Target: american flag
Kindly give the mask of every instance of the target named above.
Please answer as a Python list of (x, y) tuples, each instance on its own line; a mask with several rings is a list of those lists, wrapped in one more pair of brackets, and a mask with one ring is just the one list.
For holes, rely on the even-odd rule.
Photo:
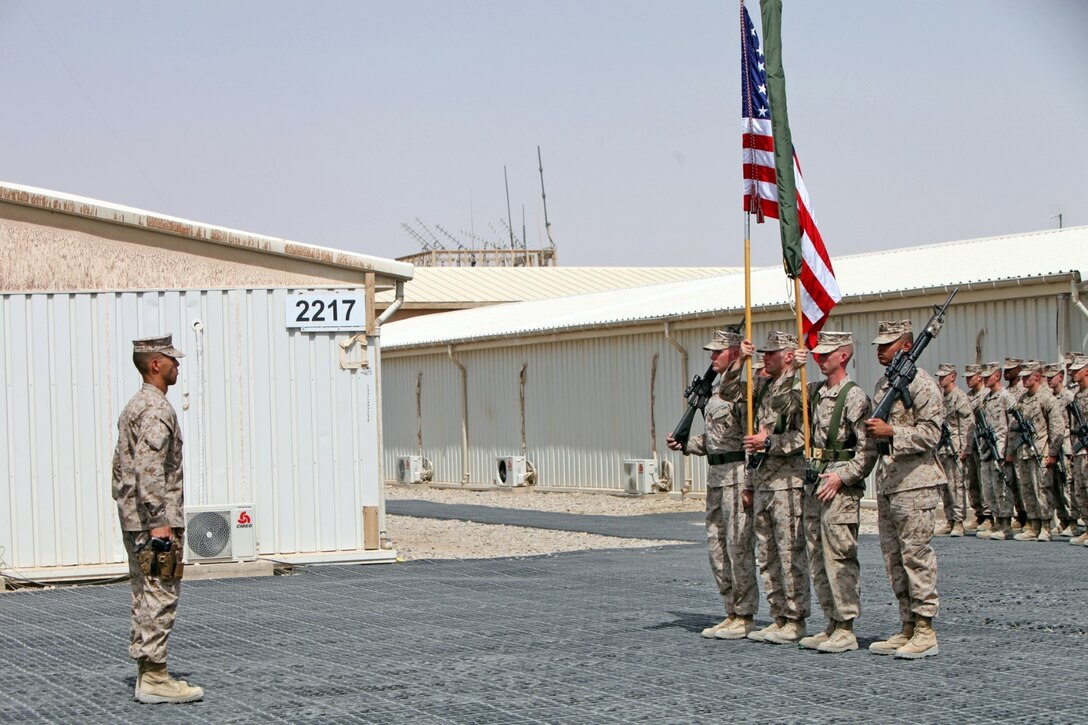
[[(756, 214), (758, 223), (765, 217), (778, 218), (778, 202), (770, 105), (767, 94), (767, 83), (759, 37), (746, 8), (742, 6), (743, 23), (742, 44), (742, 122), (744, 197), (745, 211)], [(802, 264), (800, 279), (804, 339), (809, 348), (815, 346), (817, 334), (841, 296), (829, 255), (823, 243), (795, 151), (793, 156), (797, 195), (798, 219), (801, 232)]]

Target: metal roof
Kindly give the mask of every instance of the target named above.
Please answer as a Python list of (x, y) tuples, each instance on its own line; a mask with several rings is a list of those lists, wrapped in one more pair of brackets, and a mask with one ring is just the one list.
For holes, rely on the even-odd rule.
[[(726, 267), (454, 267), (416, 267), (414, 278), (405, 285), (405, 308), (455, 306), (460, 307), (554, 298), (668, 282), (689, 280), (724, 275), (742, 269)], [(394, 296), (392, 291), (384, 291), (376, 296), (377, 305), (392, 303)]]
[[(421, 316), (388, 323), (382, 329), (382, 346), (387, 350), (569, 331), (650, 321), (722, 315), (744, 309), (744, 280), (741, 274), (728, 275), (561, 298), (507, 304)], [(836, 257), (832, 261), (845, 300), (904, 296), (908, 292), (938, 290), (957, 285), (966, 288), (989, 287), (1008, 280), (1027, 280), (1088, 269), (1088, 226), (978, 239)], [(755, 269), (752, 273), (752, 308), (766, 308), (787, 305), (793, 288), (779, 267)]]
[(318, 246), (206, 224), (70, 194), (0, 181), (0, 201), (88, 218), (119, 225), (144, 229), (226, 246), (247, 249), (259, 252), (295, 258), (326, 265), (368, 272), (399, 280), (412, 279), (413, 265), (393, 260)]

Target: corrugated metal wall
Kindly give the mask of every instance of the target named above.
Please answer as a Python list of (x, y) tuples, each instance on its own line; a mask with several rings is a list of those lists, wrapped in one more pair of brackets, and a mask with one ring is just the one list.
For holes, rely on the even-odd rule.
[(190, 505), (253, 502), (259, 553), (266, 556), (362, 550), (362, 506), (380, 506), (375, 344), (368, 347), (370, 367), (356, 371), (339, 368), (341, 333), (305, 333), (285, 328), (286, 289), (0, 295), (0, 540), (6, 565), (18, 569), (124, 562), (114, 503), (110, 497), (111, 465), (118, 413), (142, 382), (131, 361), (131, 340), (170, 331), (183, 353), (179, 379), (167, 395), (178, 414), (185, 443), (186, 502)]
[[(653, 412), (658, 455), (674, 462), (674, 491), (684, 483), (683, 456), (667, 450), (663, 443), (684, 410), (681, 395), (686, 382), (679, 353), (665, 338), (663, 332), (630, 334), (608, 329), (598, 338), (453, 351), (468, 373), (469, 483), (492, 483), (496, 456), (521, 453), (520, 370), (526, 364), (525, 429), (527, 455), (537, 468), (539, 487), (621, 490), (623, 458), (651, 458), (654, 453), (651, 432), (651, 377), (655, 379)], [(975, 360), (976, 339), (984, 361), (1011, 356), (1055, 360), (1062, 345), (1084, 350), (1088, 321), (1076, 311), (1069, 315), (1057, 296), (1068, 292), (1068, 285), (1056, 284), (1039, 297), (955, 304), (938, 339), (924, 352), (923, 367), (933, 371), (941, 361), (962, 365)], [(461, 373), (447, 355), (396, 353), (383, 360), (385, 471), (396, 471), (397, 456), (417, 454), (416, 381), (421, 381), (422, 453), (433, 461), (436, 482), (461, 482)], [(869, 392), (883, 373), (870, 343), (879, 320), (911, 318), (919, 331), (933, 312), (928, 301), (905, 299), (903, 308), (869, 313), (862, 304), (844, 305), (826, 328), (854, 331), (859, 344), (849, 373)], [(687, 377), (705, 371), (709, 356), (701, 348), (714, 328), (713, 320), (704, 327), (675, 330), (672, 337), (689, 353)], [(792, 329), (794, 322), (784, 314), (782, 319), (756, 323), (754, 339), (760, 342), (770, 329)], [(705, 459), (692, 457), (693, 490), (705, 490)], [(810, 363), (809, 380), (819, 379), (819, 370)]]

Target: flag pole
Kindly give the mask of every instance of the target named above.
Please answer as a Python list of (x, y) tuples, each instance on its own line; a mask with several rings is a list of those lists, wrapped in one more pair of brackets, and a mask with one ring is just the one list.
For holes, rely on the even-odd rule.
[[(811, 448), (809, 414), (806, 367), (802, 365), (800, 372), (802, 404), (804, 435), (804, 449), (806, 461), (810, 458)], [(799, 277), (793, 278), (796, 313), (797, 336), (799, 344), (807, 347), (803, 332), (800, 281)]]
[[(744, 227), (744, 270), (745, 292), (745, 339), (751, 341), (752, 337), (751, 304), (751, 253), (750, 230), (750, 214), (746, 212)], [(746, 360), (747, 388), (746, 396), (747, 402), (747, 435), (752, 436), (754, 431), (753, 408), (753, 392), (754, 388), (753, 367), (753, 359), (749, 356)]]

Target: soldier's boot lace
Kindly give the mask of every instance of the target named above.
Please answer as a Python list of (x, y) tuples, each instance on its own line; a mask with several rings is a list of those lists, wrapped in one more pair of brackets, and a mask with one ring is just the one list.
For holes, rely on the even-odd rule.
[(816, 649), (830, 638), (833, 632), (837, 629), (838, 623), (832, 618), (825, 629), (817, 634), (805, 637), (798, 642), (798, 646), (803, 649)]
[(901, 631), (889, 637), (885, 640), (873, 642), (869, 647), (869, 651), (874, 654), (883, 655), (893, 655), (901, 647), (908, 643), (912, 638), (914, 634), (915, 626), (913, 622), (904, 622)]
[(725, 628), (732, 624), (735, 618), (733, 614), (729, 614), (726, 618), (716, 624), (706, 628), (701, 631), (701, 636), (705, 638), (715, 638), (716, 633), (720, 630)]
[(936, 634), (933, 629), (931, 618), (918, 616), (916, 619), (913, 636), (907, 643), (895, 651), (895, 657), (903, 659), (916, 659), (937, 655), (939, 651)]
[(145, 662), (139, 675), (136, 696), (137, 701), (146, 704), (173, 703), (185, 703), (202, 699), (204, 695), (203, 689), (196, 686), (191, 686), (183, 680), (174, 679), (169, 675), (165, 663), (155, 663)]
[(751, 631), (746, 635), (747, 639), (761, 642), (765, 640), (768, 634), (775, 632), (787, 623), (786, 617), (777, 617), (773, 623), (761, 629)]
[(715, 636), (716, 639), (727, 640), (736, 640), (745, 639), (749, 633), (755, 629), (755, 625), (752, 616), (734, 615), (732, 623), (728, 626), (718, 630)]
[(819, 652), (828, 653), (841, 653), (858, 649), (858, 643), (855, 635), (853, 631), (853, 620), (838, 622), (836, 628), (828, 639), (817, 647)]
[(807, 633), (805, 618), (799, 619), (788, 619), (785, 625), (784, 625), (777, 630), (766, 635), (765, 641), (775, 644), (795, 644), (805, 637)]
[(950, 534), (951, 537), (962, 537), (965, 535), (965, 531), (963, 522), (955, 522), (952, 527)]

